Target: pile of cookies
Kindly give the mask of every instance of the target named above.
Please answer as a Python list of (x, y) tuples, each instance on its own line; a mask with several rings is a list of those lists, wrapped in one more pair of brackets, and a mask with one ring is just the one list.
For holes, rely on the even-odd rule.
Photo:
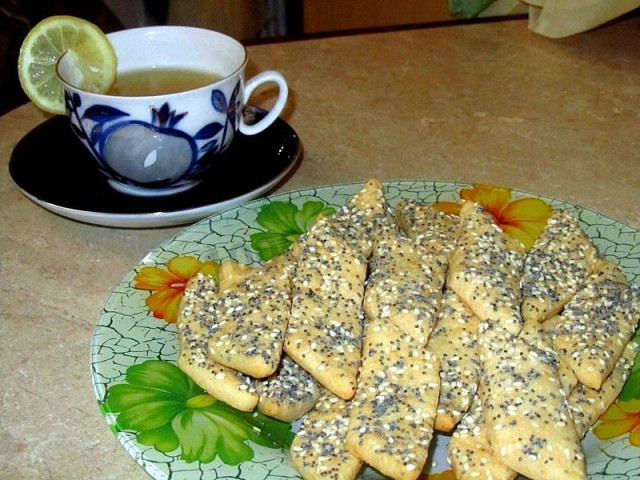
[(392, 210), (386, 202), (381, 184), (373, 179), (345, 206), (330, 217), (322, 218), (284, 254), (255, 269), (231, 261), (222, 263), (218, 279), (201, 274), (192, 278), (186, 289), (178, 321), (179, 366), (211, 395), (242, 411), (255, 410), (284, 421), (303, 420), (290, 451), (291, 462), (305, 479), (354, 479), (365, 463), (394, 479), (416, 479), (425, 465), (434, 431), (452, 433), (448, 455), (457, 478), (513, 479), (519, 474), (535, 479), (586, 479), (582, 437), (619, 394), (637, 352), (632, 337), (640, 316), (640, 294), (616, 265), (601, 258), (572, 215), (564, 210), (555, 211), (531, 250), (526, 252), (520, 243), (505, 234), (479, 205), (467, 202), (456, 217), (414, 201), (403, 201)]

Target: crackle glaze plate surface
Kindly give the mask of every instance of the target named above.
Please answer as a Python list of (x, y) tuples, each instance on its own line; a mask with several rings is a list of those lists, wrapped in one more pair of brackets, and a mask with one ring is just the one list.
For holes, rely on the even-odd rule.
[[(130, 455), (155, 479), (185, 480), (231, 478), (265, 480), (301, 478), (289, 463), (287, 448), (298, 426), (278, 422), (259, 415), (242, 413), (212, 399), (177, 368), (177, 341), (174, 321), (184, 285), (196, 271), (215, 271), (216, 263), (229, 258), (253, 265), (287, 247), (320, 213), (327, 214), (346, 203), (363, 185), (359, 183), (330, 186), (285, 193), (253, 201), (201, 220), (149, 252), (123, 279), (109, 297), (95, 327), (91, 355), (92, 379), (99, 406), (107, 424)], [(637, 358), (631, 374), (619, 398), (584, 441), (589, 478), (596, 480), (619, 480), (640, 478), (640, 363)], [(556, 199), (539, 197), (555, 208), (567, 208), (574, 213), (603, 256), (619, 263), (631, 282), (640, 283), (640, 232), (605, 216)], [(460, 190), (469, 185), (427, 181), (385, 182), (386, 198), (393, 205), (402, 199), (419, 199), (426, 202), (459, 200)], [(437, 434), (421, 480), (454, 479), (446, 458), (448, 436)], [(364, 469), (361, 474), (362, 479), (381, 478), (374, 470)], [(534, 196), (513, 190), (513, 199)]]
[[(24, 195), (47, 210), (74, 220), (98, 225), (131, 228), (149, 228), (188, 224), (225, 209), (242, 204), (267, 192), (284, 179), (301, 158), (302, 146), (298, 135), (288, 123), (279, 118), (263, 132), (253, 136), (248, 136), (238, 133), (231, 147), (221, 157), (200, 184), (185, 192), (165, 196), (146, 198), (124, 194), (113, 189), (95, 167), (95, 160), (74, 135), (65, 116), (55, 116), (37, 126), (18, 142), (11, 155), (9, 170), (13, 180)], [(248, 105), (244, 110), (245, 120), (262, 118), (266, 111)]]

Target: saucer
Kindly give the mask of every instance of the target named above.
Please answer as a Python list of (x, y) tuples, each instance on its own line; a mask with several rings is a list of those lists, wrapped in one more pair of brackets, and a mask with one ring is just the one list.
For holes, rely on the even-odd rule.
[[(72, 132), (67, 117), (58, 116), (47, 120), (32, 130), (18, 142), (12, 153), (9, 165), (10, 174), (19, 189), (30, 199), (45, 209), (74, 220), (104, 226), (135, 228), (165, 227), (190, 223), (257, 197), (269, 191), (292, 170), (302, 154), (302, 145), (296, 132), (280, 117), (263, 132), (250, 136), (237, 133), (232, 145), (219, 160), (220, 166), (212, 168), (207, 175), (198, 185), (187, 191), (168, 196), (149, 198), (127, 195), (112, 188), (105, 177), (96, 170), (94, 159)], [(246, 106), (245, 115), (259, 118), (267, 113), (256, 107)]]

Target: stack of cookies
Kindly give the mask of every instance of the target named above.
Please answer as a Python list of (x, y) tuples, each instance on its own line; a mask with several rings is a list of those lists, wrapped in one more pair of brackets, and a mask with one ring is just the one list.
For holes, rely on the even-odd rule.
[(179, 366), (211, 395), (243, 411), (257, 410), (284, 421), (303, 420), (291, 448), (291, 462), (305, 479), (353, 479), (365, 463), (393, 479), (416, 480), (425, 465), (434, 431), (450, 433), (449, 458), (458, 479), (475, 478), (511, 479), (520, 474), (533, 479), (586, 479), (582, 437), (619, 394), (637, 352), (631, 339), (640, 317), (640, 293), (629, 284), (618, 266), (602, 259), (571, 213), (558, 209), (530, 251), (504, 233), (478, 204), (465, 202), (459, 216), (447, 214), (415, 201), (404, 201), (390, 209), (379, 182), (371, 179), (337, 214), (319, 220), (288, 252), (255, 269), (229, 261), (222, 264), (218, 280), (199, 273), (187, 285), (178, 322)]

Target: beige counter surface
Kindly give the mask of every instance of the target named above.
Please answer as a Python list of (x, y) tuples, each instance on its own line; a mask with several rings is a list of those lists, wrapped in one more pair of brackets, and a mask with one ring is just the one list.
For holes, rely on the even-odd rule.
[[(249, 74), (269, 68), (280, 70), (289, 81), (292, 96), (284, 117), (298, 133), (304, 145), (304, 158), (295, 172), (278, 190), (285, 191), (304, 187), (377, 178), (384, 180), (417, 179), (489, 183), (556, 197), (588, 207), (640, 229), (640, 18), (636, 16), (581, 35), (556, 42), (530, 33), (524, 20), (328, 38), (250, 47)], [(7, 168), (12, 149), (24, 134), (47, 118), (29, 104), (0, 118), (0, 361), (0, 478), (57, 478), (141, 479), (148, 478), (110, 432), (97, 407), (90, 379), (89, 352), (93, 329), (105, 301), (116, 284), (148, 251), (183, 228), (143, 229), (117, 229), (79, 223), (48, 212), (27, 199), (13, 184)], [(251, 102), (267, 106), (271, 97), (264, 91)]]

